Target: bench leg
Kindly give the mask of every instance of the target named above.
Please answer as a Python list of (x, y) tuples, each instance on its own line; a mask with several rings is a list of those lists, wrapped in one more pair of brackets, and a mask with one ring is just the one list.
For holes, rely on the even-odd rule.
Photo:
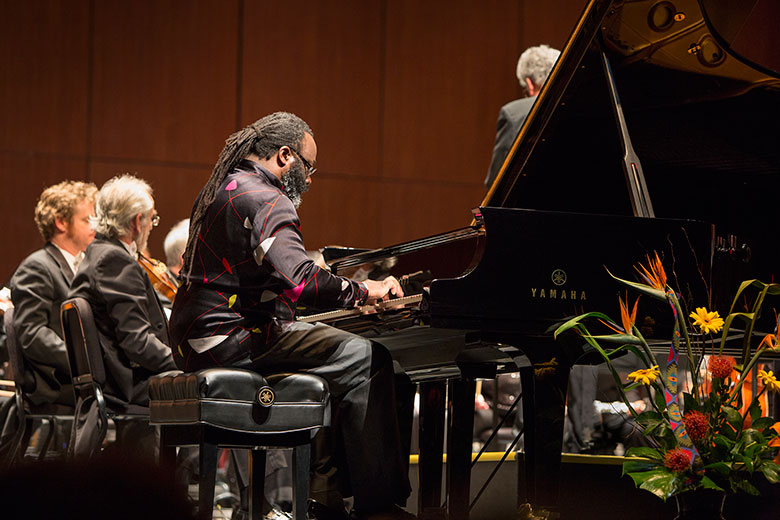
[(199, 446), (199, 467), (200, 471), (198, 505), (198, 520), (211, 520), (213, 515), (215, 482), (216, 476), (218, 450), (217, 445), (203, 442)]
[(293, 457), (294, 461), (293, 474), (293, 520), (306, 520), (307, 505), (308, 501), (311, 458), (311, 445), (307, 443), (295, 447)]
[(251, 520), (263, 520), (263, 510), (265, 479), (266, 459), (266, 449), (249, 449), (249, 456), (250, 478), (249, 503), (249, 508)]

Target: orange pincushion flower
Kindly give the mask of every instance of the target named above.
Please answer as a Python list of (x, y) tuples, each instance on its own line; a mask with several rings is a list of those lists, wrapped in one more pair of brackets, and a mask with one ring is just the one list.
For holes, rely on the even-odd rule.
[(680, 472), (684, 471), (690, 467), (691, 458), (691, 454), (679, 448), (676, 448), (667, 452), (664, 457), (664, 465), (669, 469), (675, 472)]
[(684, 415), (683, 422), (686, 430), (691, 440), (695, 442), (705, 438), (709, 428), (708, 421), (708, 417), (700, 412), (696, 411), (690, 411)]
[(736, 363), (735, 359), (730, 356), (713, 356), (709, 359), (708, 368), (713, 377), (720, 378), (725, 378), (730, 375)]

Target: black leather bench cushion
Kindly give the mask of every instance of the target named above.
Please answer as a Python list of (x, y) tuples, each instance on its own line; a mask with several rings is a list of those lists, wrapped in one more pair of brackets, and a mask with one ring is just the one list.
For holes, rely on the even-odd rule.
[[(287, 373), (270, 375), (266, 378), (254, 372), (241, 369), (225, 368), (213, 368), (191, 373), (167, 373), (151, 377), (149, 384), (150, 408), (150, 423), (155, 424), (186, 424), (203, 423), (239, 431), (274, 433), (318, 428), (329, 423), (329, 394), (326, 382), (318, 376), (299, 373)], [(275, 401), (269, 406), (263, 406), (258, 400), (259, 391), (269, 386), (273, 391)]]

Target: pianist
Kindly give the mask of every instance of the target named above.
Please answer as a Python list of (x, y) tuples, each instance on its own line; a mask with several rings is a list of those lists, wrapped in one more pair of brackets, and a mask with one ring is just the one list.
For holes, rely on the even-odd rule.
[(317, 308), (350, 307), (372, 302), (391, 294), (403, 296), (397, 279), (355, 282), (320, 269), (306, 254), (296, 210), (315, 170), (317, 150), (311, 129), (303, 120), (290, 113), (274, 113), (231, 135), (193, 208), (191, 228), (181, 273), (184, 284), (177, 294), (170, 323), (175, 361), (183, 371), (227, 365), (265, 372), (287, 370), (307, 371), (327, 379), (332, 398), (333, 468), (320, 459), (315, 465), (311, 496), (338, 514), (330, 518), (346, 517), (342, 497), (353, 496), (357, 518), (412, 518), (396, 504), (404, 504), (410, 489), (395, 409), (393, 365), (389, 353), (379, 344), (326, 325), (295, 322), (295, 310), (298, 303)]

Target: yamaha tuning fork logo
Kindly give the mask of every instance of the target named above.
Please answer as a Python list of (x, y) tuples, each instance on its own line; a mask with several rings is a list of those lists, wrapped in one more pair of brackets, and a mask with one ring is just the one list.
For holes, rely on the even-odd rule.
[(557, 268), (551, 272), (549, 279), (552, 285), (545, 287), (531, 287), (531, 298), (536, 299), (567, 300), (582, 301), (586, 301), (586, 291), (564, 287), (568, 280), (568, 275), (563, 269)]

